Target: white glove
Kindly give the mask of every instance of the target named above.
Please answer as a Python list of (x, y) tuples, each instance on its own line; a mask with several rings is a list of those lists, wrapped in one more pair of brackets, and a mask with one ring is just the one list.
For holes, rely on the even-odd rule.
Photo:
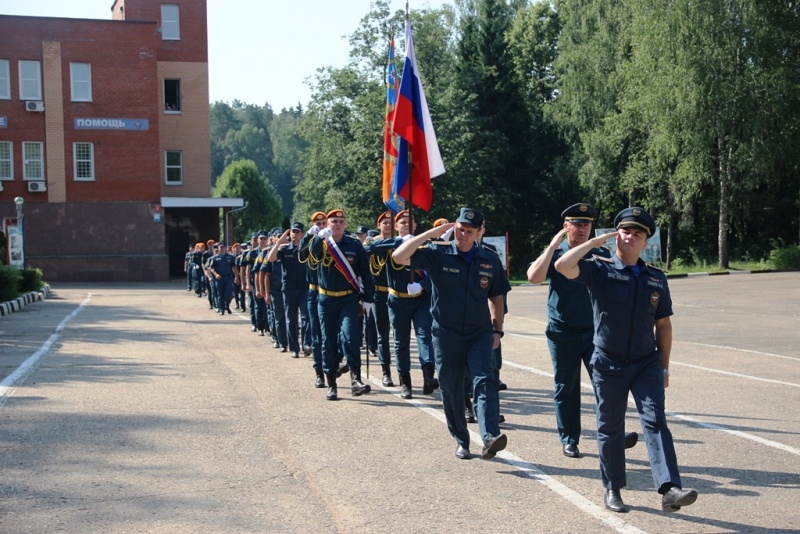
[(401, 238), (403, 242), (405, 242), (413, 238), (414, 236), (411, 234), (407, 234), (409, 235), (406, 235)]
[(372, 312), (373, 303), (368, 302), (364, 302), (362, 303), (364, 310), (365, 316), (368, 317)]
[(407, 291), (409, 295), (416, 295), (422, 292), (422, 287), (419, 283), (413, 282), (415, 283), (409, 283), (407, 287)]
[(318, 226), (314, 225), (313, 225), (309, 228), (308, 233), (308, 235), (316, 235), (320, 232), (320, 228)]
[(330, 228), (325, 228), (321, 230), (320, 230), (318, 234), (317, 235), (320, 239), (324, 239), (332, 235), (332, 229)]
[(443, 241), (449, 241), (453, 234), (454, 230), (455, 227), (453, 226), (442, 235), (440, 239)]

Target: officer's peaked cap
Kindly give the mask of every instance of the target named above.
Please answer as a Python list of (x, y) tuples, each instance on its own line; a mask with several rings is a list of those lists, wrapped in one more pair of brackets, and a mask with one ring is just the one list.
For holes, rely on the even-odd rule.
[(637, 206), (633, 206), (625, 209), (618, 213), (614, 220), (614, 225), (616, 229), (631, 227), (635, 227), (646, 231), (649, 237), (655, 233), (656, 227), (654, 219), (645, 209)]

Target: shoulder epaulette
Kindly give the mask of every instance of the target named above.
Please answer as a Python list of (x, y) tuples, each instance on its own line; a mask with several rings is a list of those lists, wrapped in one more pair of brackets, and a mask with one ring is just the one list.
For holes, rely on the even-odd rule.
[(593, 255), (591, 259), (594, 260), (600, 260), (609, 263), (613, 263), (613, 258), (610, 258), (602, 256), (596, 254), (594, 255)]

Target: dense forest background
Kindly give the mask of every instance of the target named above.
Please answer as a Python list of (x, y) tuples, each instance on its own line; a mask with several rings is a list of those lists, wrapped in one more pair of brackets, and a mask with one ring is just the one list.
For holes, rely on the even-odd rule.
[[(447, 173), (433, 180), (433, 205), (429, 213), (416, 212), (423, 226), (442, 216), (452, 219), (465, 204), (486, 212), (487, 235), (509, 234), (512, 273), (521, 273), (559, 228), (562, 208), (583, 200), (599, 208), (598, 227), (608, 227), (618, 210), (634, 204), (647, 208), (660, 224), (666, 261), (712, 262), (726, 268), (732, 259), (760, 261), (774, 249), (800, 241), (800, 5), (794, 0), (556, 0), (456, 0), (440, 9), (411, 10), (410, 17), (422, 80)], [(284, 225), (295, 219), (306, 221), (313, 211), (346, 208), (349, 228), (372, 222), (381, 210), (382, 133), (385, 111), (385, 73), (389, 35), (395, 35), (398, 69), (402, 70), (404, 11), (391, 12), (386, 0), (376, 0), (349, 37), (351, 62), (343, 68), (320, 67), (310, 79), (313, 95), (306, 110), (301, 105), (275, 112), (270, 105), (216, 102), (211, 107), (212, 162), (216, 196), (247, 199), (249, 207), (235, 218), (237, 237), (257, 228)]]

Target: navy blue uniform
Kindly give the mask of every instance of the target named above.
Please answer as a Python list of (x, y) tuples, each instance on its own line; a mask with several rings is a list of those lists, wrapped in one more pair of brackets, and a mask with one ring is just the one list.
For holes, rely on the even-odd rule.
[[(545, 331), (554, 371), (554, 404), (558, 430), (561, 443), (579, 445), (581, 430), (581, 420), (580, 377), (581, 363), (585, 367), (590, 378), (592, 374), (590, 362), (594, 350), (593, 337), (594, 332), (591, 301), (586, 288), (565, 277), (555, 269), (554, 264), (569, 248), (566, 239), (553, 255), (547, 271), (549, 281), (548, 298), (548, 324)], [(595, 256), (609, 258), (611, 253), (606, 249), (595, 248), (586, 255), (587, 259)]]
[(628, 392), (633, 393), (645, 439), (655, 486), (660, 490), (681, 484), (672, 436), (666, 424), (664, 378), (660, 352), (657, 348), (654, 331), (655, 321), (672, 316), (672, 304), (666, 277), (663, 272), (648, 266), (640, 259), (635, 267), (626, 266), (616, 257), (609, 259), (595, 257), (591, 260), (581, 260), (578, 264), (580, 273), (576, 281), (587, 285), (590, 293), (594, 320), (594, 352), (591, 359), (593, 384), (597, 395), (598, 442), (602, 482), (605, 488), (618, 490), (626, 485), (624, 441), (624, 421)]
[[(298, 251), (299, 247), (290, 244), (279, 249), (277, 253), (278, 257), (276, 263), (280, 262), (282, 269), (281, 289), (285, 311), (285, 326), (287, 333), (289, 350), (293, 353), (299, 352), (302, 344), (303, 348), (311, 346), (308, 318), (307, 303), (308, 284), (306, 278), (306, 264), (299, 262)], [(300, 327), (298, 332), (298, 315), (300, 319)], [(300, 338), (298, 342), (298, 333)]]
[(461, 446), (468, 448), (470, 440), (464, 412), (464, 378), (468, 370), (472, 377), (473, 397), (476, 403), (480, 432), (484, 442), (499, 435), (499, 399), (492, 352), (493, 338), (491, 317), (487, 300), (507, 293), (511, 288), (499, 257), (476, 244), (468, 254), (460, 254), (455, 242), (448, 244), (431, 244), (418, 248), (411, 257), (411, 268), (426, 270), (432, 282), (431, 297), (432, 330), (434, 354), (442, 392), (443, 406), (449, 431)]
[[(434, 364), (432, 340), (431, 291), (431, 279), (422, 271), (412, 271), (410, 267), (394, 263), (391, 252), (403, 242), (402, 238), (390, 238), (377, 241), (371, 245), (370, 250), (375, 256), (383, 258), (388, 286), (388, 309), (394, 337), (394, 348), (397, 372), (402, 375), (410, 372), (410, 335), (413, 322), (418, 349), (419, 364), (423, 369)], [(412, 281), (423, 286), (423, 291), (412, 296), (408, 292), (408, 285)]]
[(273, 341), (273, 346), (278, 346), (285, 352), (288, 345), (285, 310), (282, 289), (282, 263), (280, 259), (274, 262), (268, 262), (269, 248), (263, 252), (261, 260), (263, 264), (261, 269), (269, 274), (269, 280), (268, 289), (270, 297), (269, 312), (270, 329)]
[(262, 336), (268, 328), (268, 321), (266, 295), (262, 295), (259, 297), (255, 297), (255, 286), (254, 282), (257, 275), (264, 267), (263, 257), (267, 250), (263, 251), (257, 249), (251, 255), (252, 260), (251, 277), (251, 284), (254, 286), (252, 291), (253, 299), (251, 303), (251, 311), (254, 315), (256, 328)]
[[(318, 308), (321, 332), (323, 371), (327, 375), (335, 374), (338, 368), (339, 335), (350, 372), (360, 376), (361, 358), (360, 360), (359, 303), (362, 298), (359, 292), (338, 269), (324, 240), (316, 236), (312, 240), (309, 249), (311, 260), (318, 265)], [(351, 265), (356, 276), (361, 278), (363, 286), (363, 301), (371, 304), (374, 291), (374, 284), (369, 268), (368, 259), (361, 241), (344, 235), (337, 244), (346, 261)]]
[(250, 311), (251, 324), (254, 331), (264, 329), (259, 327), (256, 314), (258, 305), (255, 293), (255, 287), (254, 283), (255, 273), (254, 269), (255, 265), (255, 261), (260, 251), (258, 247), (254, 247), (244, 253), (242, 257), (241, 265), (245, 270), (245, 276), (247, 276), (247, 267), (250, 266), (250, 271), (248, 279), (248, 284), (250, 289), (248, 296)]
[(227, 310), (230, 312), (230, 303), (233, 297), (234, 289), (234, 280), (235, 258), (227, 253), (223, 255), (218, 254), (213, 256), (210, 262), (210, 268), (221, 277), (215, 281), (217, 289), (217, 308), (221, 313)]
[(370, 268), (375, 286), (374, 303), (373, 312), (367, 321), (367, 329), (368, 349), (376, 352), (381, 365), (388, 367), (391, 362), (389, 347), (390, 320), (388, 309), (388, 286), (385, 254), (381, 255), (372, 254), (372, 245), (367, 248), (370, 264)]
[(322, 353), (321, 330), (318, 307), (318, 274), (319, 264), (310, 260), (309, 249), (313, 236), (306, 233), (303, 237), (298, 247), (298, 260), (306, 266), (306, 280), (308, 284), (308, 297), (307, 304), (309, 316), (309, 325), (313, 362), (313, 366), (315, 370), (322, 371)]

